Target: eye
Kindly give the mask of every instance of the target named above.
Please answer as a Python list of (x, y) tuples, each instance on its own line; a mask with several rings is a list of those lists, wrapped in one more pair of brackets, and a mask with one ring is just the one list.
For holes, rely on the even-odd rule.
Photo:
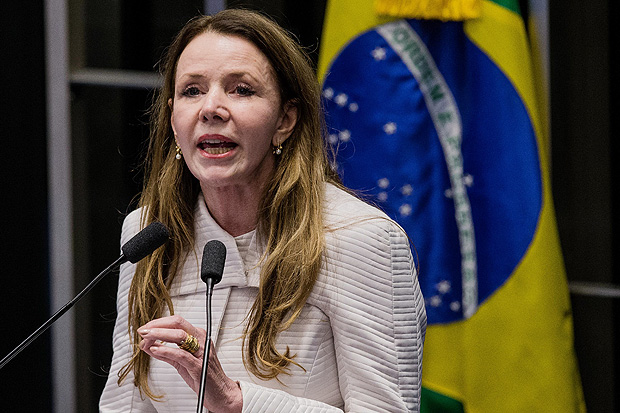
[(187, 97), (197, 96), (200, 94), (200, 90), (197, 87), (193, 86), (189, 86), (184, 89), (182, 93), (183, 96), (189, 96)]
[(240, 84), (235, 87), (235, 93), (236, 93), (241, 96), (251, 96), (255, 94), (255, 92), (249, 85), (245, 84)]

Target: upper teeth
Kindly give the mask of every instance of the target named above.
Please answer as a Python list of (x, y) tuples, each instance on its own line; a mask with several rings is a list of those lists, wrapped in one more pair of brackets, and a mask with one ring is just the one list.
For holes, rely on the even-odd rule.
[(207, 139), (205, 140), (204, 140), (200, 143), (215, 144), (222, 143), (222, 141), (217, 139)]

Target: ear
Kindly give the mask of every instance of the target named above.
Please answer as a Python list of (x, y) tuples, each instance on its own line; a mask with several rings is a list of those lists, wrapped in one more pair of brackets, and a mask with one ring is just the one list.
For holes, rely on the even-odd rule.
[(171, 97), (167, 102), (171, 112), (171, 117), (170, 122), (171, 120), (171, 125), (175, 138), (176, 136), (176, 132), (174, 124), (174, 116), (173, 105), (173, 101)]
[(275, 133), (272, 142), (273, 146), (278, 146), (288, 139), (288, 138), (292, 133), (296, 125), (298, 118), (298, 110), (297, 106), (294, 101), (289, 101), (284, 105), (283, 112), (281, 116), (279, 121), (278, 128)]

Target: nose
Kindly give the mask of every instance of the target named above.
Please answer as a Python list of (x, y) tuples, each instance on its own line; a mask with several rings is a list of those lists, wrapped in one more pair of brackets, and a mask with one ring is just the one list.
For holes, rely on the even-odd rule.
[(201, 121), (227, 121), (230, 116), (226, 104), (226, 94), (222, 91), (216, 89), (208, 91), (203, 97), (203, 100), (199, 115)]

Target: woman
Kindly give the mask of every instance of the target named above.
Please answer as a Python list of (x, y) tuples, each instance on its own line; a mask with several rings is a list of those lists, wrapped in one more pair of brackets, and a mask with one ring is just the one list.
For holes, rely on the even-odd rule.
[(173, 235), (168, 244), (137, 264), (124, 265), (120, 273), (112, 368), (99, 406), (102, 412), (192, 411), (196, 406), (205, 341), (205, 284), (199, 279), (202, 248), (211, 238), (221, 240), (228, 248), (223, 280), (214, 287), (213, 304), (214, 325), (204, 406), (212, 412), (305, 411), (418, 411), (422, 356), (426, 316), (407, 237), (397, 225), (377, 210), (345, 192), (329, 163), (324, 143), (319, 87), (305, 53), (277, 24), (255, 12), (227, 9), (217, 15), (194, 18), (180, 31), (163, 60), (164, 84), (153, 106), (153, 128), (147, 160), (147, 175), (139, 209), (128, 216), (123, 226), (123, 242), (153, 220), (163, 221)]

